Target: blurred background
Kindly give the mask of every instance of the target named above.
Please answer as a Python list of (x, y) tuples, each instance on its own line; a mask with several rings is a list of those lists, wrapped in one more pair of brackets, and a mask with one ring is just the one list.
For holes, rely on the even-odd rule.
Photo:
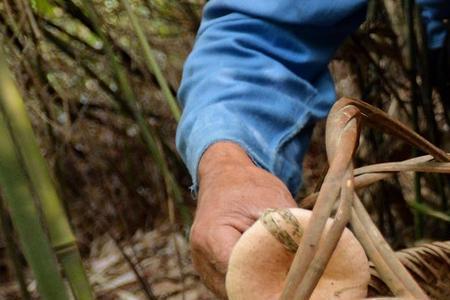
[[(184, 61), (192, 48), (201, 17), (203, 0), (1, 0), (0, 5), (0, 43), (3, 49), (2, 56), (22, 97), (42, 154), (49, 166), (56, 190), (73, 229), (88, 277), (97, 299), (215, 299), (200, 282), (190, 263), (187, 237), (195, 205), (189, 191), (190, 179), (175, 149), (174, 138), (180, 111), (175, 100)], [(384, 110), (448, 152), (450, 147), (449, 76), (449, 43), (441, 50), (429, 51), (426, 46), (426, 35), (420, 16), (420, 9), (413, 1), (370, 0), (367, 21), (341, 47), (330, 65), (339, 95), (362, 99)], [(396, 250), (425, 241), (450, 239), (448, 201), (450, 193), (448, 176), (402, 173), (389, 180), (372, 186), (361, 193), (366, 206), (384, 235)], [(8, 203), (0, 185), (2, 228), (0, 235), (0, 299), (39, 298), (35, 280), (23, 254)], [(356, 166), (402, 160), (421, 154), (410, 146), (373, 128), (362, 132)], [(317, 190), (327, 169), (324, 142), (324, 122), (315, 127), (313, 140), (304, 163), (304, 184), (298, 200)], [(37, 201), (38, 214), (45, 214)], [(30, 292), (26, 297), (23, 286)]]

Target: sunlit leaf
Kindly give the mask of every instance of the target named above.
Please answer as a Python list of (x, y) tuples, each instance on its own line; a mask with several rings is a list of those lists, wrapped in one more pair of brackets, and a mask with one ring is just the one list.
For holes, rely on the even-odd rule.
[(53, 10), (53, 6), (46, 0), (31, 0), (31, 3), (34, 10), (39, 14), (46, 16), (51, 14)]

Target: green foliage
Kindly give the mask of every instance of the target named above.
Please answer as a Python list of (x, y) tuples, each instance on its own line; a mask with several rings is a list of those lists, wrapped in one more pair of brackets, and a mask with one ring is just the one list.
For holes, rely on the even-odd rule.
[[(76, 299), (90, 299), (90, 289), (76, 248), (75, 241), (64, 215), (64, 210), (49, 174), (55, 173), (67, 208), (82, 237), (84, 223), (77, 221), (86, 211), (80, 213), (73, 210), (81, 201), (87, 201), (92, 209), (104, 208), (99, 201), (103, 201), (110, 207), (115, 204), (103, 195), (110, 195), (108, 189), (119, 171), (121, 180), (127, 181), (129, 197), (120, 200), (128, 204), (124, 210), (112, 209), (123, 216), (112, 220), (128, 219), (126, 233), (135, 230), (134, 224), (142, 225), (142, 216), (154, 223), (153, 217), (161, 217), (159, 210), (167, 211), (175, 231), (179, 216), (186, 232), (191, 221), (191, 214), (186, 205), (187, 195), (185, 185), (187, 175), (175, 153), (172, 139), (175, 121), (181, 116), (174, 95), (175, 88), (172, 57), (178, 65), (183, 59), (179, 57), (179, 49), (165, 54), (157, 45), (187, 30), (173, 22), (181, 15), (180, 4), (171, 2), (172, 9), (150, 11), (147, 5), (133, 1), (130, 14), (118, 13), (118, 1), (56, 1), (6, 2), (7, 10), (0, 6), (0, 38), (5, 44), (9, 61), (14, 71), (24, 68), (23, 77), (18, 73), (17, 80), (26, 100), (29, 116), (39, 136), (39, 148), (34, 138), (23, 101), (11, 102), (7, 112), (17, 139), (23, 144), (16, 149), (23, 159), (24, 170), (29, 178), (28, 185), (38, 201), (38, 210), (42, 210), (52, 245)], [(105, 183), (97, 185), (105, 192), (95, 200), (95, 194), (90, 192), (81, 196), (77, 194), (92, 183), (88, 181), (75, 187), (67, 181), (76, 180), (83, 176), (71, 174), (67, 167), (68, 160), (79, 148), (91, 131), (77, 128), (96, 121), (97, 130), (102, 121), (95, 111), (115, 120), (109, 128), (111, 135), (124, 140), (124, 153), (129, 153), (117, 164), (108, 164), (119, 169), (112, 171), (103, 171), (97, 178), (106, 178)], [(106, 215), (100, 215), (100, 221), (91, 226), (91, 222), (85, 224), (89, 231), (99, 230), (103, 231), (115, 230), (121, 222), (117, 221), (109, 226), (99, 229), (98, 223), (105, 223)], [(87, 166), (95, 170), (98, 160), (94, 158), (99, 148), (97, 135), (95, 150), (86, 154), (93, 161)], [(141, 15), (146, 12), (152, 17), (130, 20), (134, 11)], [(51, 169), (47, 169), (38, 148), (44, 149)], [(145, 197), (140, 194), (151, 186), (152, 193)], [(32, 11), (22, 10), (23, 4), (31, 5)], [(78, 162), (74, 166), (77, 170), (83, 163), (77, 158)], [(170, 20), (163, 21), (162, 15), (167, 13)], [(116, 149), (108, 145), (106, 149), (113, 153)], [(26, 87), (25, 77), (30, 80), (31, 86)], [(170, 34), (164, 33), (166, 27)], [(171, 75), (166, 79), (168, 70)]]
[(48, 16), (52, 14), (53, 12), (53, 6), (46, 0), (30, 0), (33, 8), (34, 9), (40, 14), (46, 16)]
[(35, 199), (29, 184), (27, 172), (22, 160), (23, 159), (18, 152), (18, 141), (13, 139), (13, 134), (12, 129), (5, 117), (5, 109), (4, 104), (8, 102), (21, 103), (20, 96), (13, 83), (5, 63), (3, 55), (0, 54), (0, 134), (2, 137), (2, 142), (0, 148), (0, 183), (4, 191), (6, 201), (15, 227), (18, 233), (22, 248), (36, 278), (38, 285), (38, 290), (44, 299), (64, 300), (69, 299), (62, 279), (60, 275), (54, 254), (51, 248), (50, 243), (45, 234), (40, 222), (38, 210), (35, 205)]
[[(59, 259), (76, 299), (83, 300), (93, 299), (88, 281), (83, 267), (74, 236), (70, 227), (64, 208), (56, 190), (47, 165), (41, 153), (26, 112), (24, 103), (12, 79), (2, 56), (0, 56), (0, 85), (1, 89), (0, 110), (4, 126), (8, 125), (10, 138), (14, 143), (17, 158), (21, 163), (21, 167), (26, 175), (26, 180), (21, 183), (27, 185), (28, 189), (32, 192), (37, 201), (41, 204), (44, 220), (53, 249)], [(34, 204), (32, 199), (28, 199), (30, 208)], [(29, 213), (37, 214), (33, 218), (39, 219), (38, 213), (34, 211)], [(14, 201), (14, 196), (10, 195), (10, 201)], [(0, 170), (7, 173), (3, 176), (8, 176), (7, 170)], [(11, 155), (7, 160), (14, 160)], [(55, 291), (61, 288), (56, 285)], [(33, 269), (35, 273), (42, 271)], [(62, 295), (64, 291), (57, 291)], [(5, 186), (11, 184), (6, 182)], [(24, 221), (15, 221), (19, 223)]]

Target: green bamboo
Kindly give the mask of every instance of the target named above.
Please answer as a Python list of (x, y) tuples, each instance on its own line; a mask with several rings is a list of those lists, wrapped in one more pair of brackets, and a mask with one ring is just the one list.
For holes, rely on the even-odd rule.
[(24, 103), (8, 69), (6, 63), (0, 53), (0, 106), (4, 115), (5, 120), (10, 127), (11, 137), (14, 142), (20, 158), (23, 162), (26, 174), (29, 180), (31, 190), (39, 200), (41, 204), (44, 218), (48, 229), (50, 240), (56, 254), (60, 261), (65, 274), (70, 284), (73, 293), (76, 299), (85, 300), (93, 299), (90, 286), (82, 264), (81, 258), (78, 252), (75, 237), (71, 229), (62, 204), (57, 193), (47, 165), (41, 153), (26, 112)]
[[(0, 110), (0, 135), (2, 138), (0, 145), (0, 183), (4, 192), (5, 197), (5, 201), (9, 209), (14, 226), (16, 228), (23, 252), (31, 268), (36, 279), (38, 291), (43, 299), (60, 300), (65, 300), (69, 299), (62, 279), (59, 272), (55, 256), (54, 256), (49, 242), (41, 225), (37, 208), (35, 206), (33, 196), (28, 184), (28, 179), (17, 154), (2, 110)], [(4, 78), (0, 78), (0, 103), (3, 103), (4, 97), (12, 87), (10, 81), (4, 83)], [(0, 77), (4, 74), (3, 64), (0, 64)], [(13, 97), (16, 95), (8, 95)]]
[(95, 32), (104, 45), (106, 55), (110, 63), (119, 87), (122, 96), (121, 99), (126, 103), (121, 103), (123, 107), (130, 111), (132, 117), (138, 126), (140, 130), (141, 137), (147, 147), (163, 177), (166, 189), (170, 199), (174, 200), (180, 209), (181, 217), (183, 218), (184, 224), (189, 225), (193, 222), (189, 210), (184, 206), (182, 196), (181, 190), (173, 175), (170, 171), (163, 152), (159, 144), (159, 138), (155, 131), (147, 122), (139, 107), (137, 99), (134, 93), (126, 73), (117, 56), (109, 39), (100, 26), (100, 21), (95, 10), (93, 3), (89, 0), (83, 0), (84, 9), (95, 28)]
[(122, 4), (125, 8), (132, 25), (137, 36), (138, 40), (140, 46), (144, 57), (144, 61), (146, 66), (150, 72), (154, 74), (167, 102), (172, 113), (176, 121), (178, 122), (180, 118), (181, 113), (178, 105), (175, 98), (170, 89), (167, 81), (163, 75), (159, 67), (155, 57), (154, 53), (149, 44), (146, 38), (141, 25), (138, 19), (135, 15), (128, 1), (129, 0), (121, 0)]
[(27, 288), (27, 286), (24, 271), (20, 261), (19, 252), (17, 248), (17, 245), (14, 240), (14, 232), (12, 227), (9, 221), (9, 217), (0, 189), (0, 231), (4, 239), (6, 251), (7, 256), (10, 258), (14, 272), (16, 278), (21, 292), (22, 300), (31, 300), (31, 296)]

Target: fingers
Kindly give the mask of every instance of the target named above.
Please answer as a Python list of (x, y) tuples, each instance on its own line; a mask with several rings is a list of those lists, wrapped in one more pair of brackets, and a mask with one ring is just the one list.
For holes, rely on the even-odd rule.
[(205, 261), (205, 255), (198, 254), (192, 254), (193, 263), (194, 267), (199, 274), (202, 281), (205, 285), (209, 289), (221, 298), (226, 299), (225, 280), (225, 274), (219, 272), (210, 264)]
[[(205, 153), (203, 156), (199, 173), (200, 186), (199, 191), (199, 199), (194, 223), (191, 234), (191, 247), (194, 266), (201, 276), (206, 285), (212, 290), (223, 297), (225, 296), (225, 275), (227, 271), (228, 262), (234, 246), (244, 231), (248, 229), (263, 213), (267, 208), (296, 207), (295, 202), (287, 188), (278, 178), (266, 171), (256, 166), (245, 156), (250, 164), (246, 164), (244, 160), (231, 158), (236, 152), (225, 153), (223, 148), (214, 155)], [(210, 150), (218, 148), (210, 147)]]
[(199, 273), (203, 281), (207, 287), (220, 296), (226, 298), (225, 283), (225, 277), (227, 270), (228, 263), (233, 247), (241, 236), (241, 232), (231, 226), (224, 225), (224, 226), (209, 227), (203, 226), (201, 227), (197, 225), (193, 227), (191, 235), (191, 246), (193, 263), (194, 267)]
[(236, 229), (230, 226), (221, 226), (216, 229), (214, 234), (213, 239), (208, 246), (210, 257), (210, 262), (217, 271), (223, 274), (226, 274), (229, 259), (233, 248), (239, 239), (242, 233)]

